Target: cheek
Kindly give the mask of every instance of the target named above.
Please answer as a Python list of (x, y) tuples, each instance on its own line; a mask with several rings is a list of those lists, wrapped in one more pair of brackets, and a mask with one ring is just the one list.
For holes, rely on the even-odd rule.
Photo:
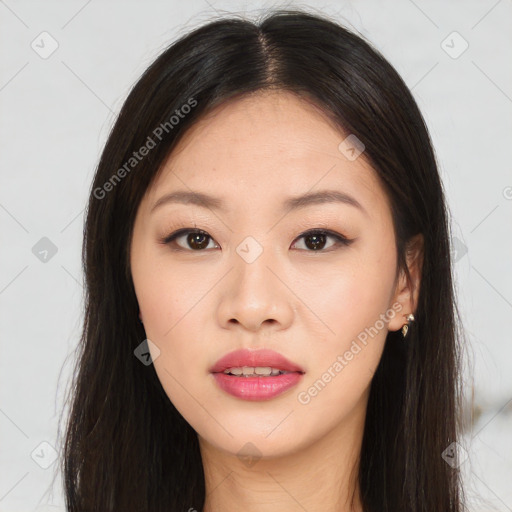
[(158, 355), (152, 351), (155, 370), (166, 393), (173, 402), (187, 404), (187, 399), (184, 395), (183, 384), (187, 390), (190, 386), (189, 378), (196, 379), (198, 370), (197, 359), (199, 346), (197, 334), (202, 322), (197, 321), (200, 310), (201, 299), (208, 287), (204, 280), (201, 287), (197, 271), (193, 269), (185, 270), (176, 265), (170, 265), (164, 251), (152, 251), (149, 243), (145, 244), (140, 243), (134, 247), (132, 258), (132, 275), (137, 299), (143, 320), (146, 337), (159, 349)]
[(374, 324), (380, 315), (384, 313), (389, 306), (389, 301), (394, 278), (394, 270), (392, 258), (385, 258), (376, 259), (358, 252), (353, 258), (344, 260), (338, 268), (330, 268), (328, 272), (316, 272), (297, 281), (300, 285), (295, 288), (297, 295), (303, 298), (309, 309), (323, 324), (322, 334), (324, 339), (342, 342), (357, 335), (361, 330)]
[(394, 281), (394, 260), (393, 253), (385, 254), (368, 251), (341, 269), (321, 278), (317, 275), (315, 279), (303, 281), (301, 292), (301, 296), (307, 297), (307, 306), (322, 320), (322, 328), (316, 333), (316, 337), (307, 337), (311, 346), (307, 349), (310, 372), (301, 389), (307, 395), (302, 403), (315, 401), (317, 406), (330, 407), (330, 405), (358, 399), (369, 384), (379, 363), (388, 331), (387, 322), (390, 317), (389, 301)]
[(185, 419), (194, 424), (206, 422), (207, 418), (200, 416), (204, 411), (196, 404), (195, 397), (201, 397), (204, 393), (203, 387), (207, 371), (204, 364), (205, 352), (204, 340), (209, 337), (204, 331), (206, 324), (206, 316), (202, 314), (209, 296), (204, 296), (213, 283), (209, 283), (211, 276), (204, 276), (200, 279), (197, 272), (178, 272), (168, 265), (160, 265), (155, 263), (141, 270), (138, 276), (140, 287), (136, 287), (138, 300), (142, 313), (146, 335), (159, 349), (158, 357), (153, 357), (155, 371), (166, 394)]
[(146, 335), (160, 350), (159, 356), (155, 361), (155, 368), (168, 395), (173, 401), (176, 394), (181, 395), (180, 384), (193, 389), (198, 379), (204, 379), (207, 374), (205, 360), (208, 354), (208, 344), (214, 336), (212, 329), (212, 313), (215, 307), (211, 302), (213, 289), (220, 278), (206, 268), (204, 263), (184, 265), (170, 264), (169, 258), (152, 256), (151, 264), (140, 266), (138, 274), (134, 278), (138, 285), (136, 289), (137, 297), (143, 318)]
[(197, 313), (197, 307), (200, 303), (207, 289), (208, 276), (202, 276), (206, 279), (201, 279), (199, 275), (194, 269), (177, 271), (177, 267), (153, 257), (151, 264), (140, 265), (136, 275), (134, 274), (134, 282), (139, 306), (142, 313), (147, 334), (165, 343), (175, 337), (175, 332), (187, 323), (187, 318), (194, 317)]

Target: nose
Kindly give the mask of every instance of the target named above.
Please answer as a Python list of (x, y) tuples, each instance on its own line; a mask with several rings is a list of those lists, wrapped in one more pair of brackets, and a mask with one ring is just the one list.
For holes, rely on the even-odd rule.
[(283, 270), (278, 264), (270, 249), (265, 248), (261, 254), (253, 262), (247, 262), (238, 253), (234, 253), (232, 261), (234, 267), (224, 281), (218, 307), (218, 320), (223, 328), (232, 328), (237, 325), (251, 332), (257, 332), (263, 329), (278, 330), (287, 329), (293, 320), (294, 310), (292, 301), (294, 296), (288, 287), (290, 286)]

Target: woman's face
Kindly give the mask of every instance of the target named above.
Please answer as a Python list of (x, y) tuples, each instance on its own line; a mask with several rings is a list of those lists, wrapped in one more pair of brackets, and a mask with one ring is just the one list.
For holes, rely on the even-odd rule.
[[(131, 247), (131, 267), (136, 294), (158, 377), (169, 399), (205, 442), (233, 454), (250, 445), (263, 457), (290, 454), (315, 442), (338, 428), (362, 427), (371, 380), (379, 362), (388, 330), (398, 330), (405, 322), (403, 315), (411, 312), (408, 293), (400, 279), (395, 280), (397, 260), (390, 207), (381, 185), (354, 140), (333, 127), (315, 107), (286, 92), (259, 93), (226, 103), (198, 123), (186, 134), (145, 196), (137, 213)], [(263, 375), (287, 366), (275, 359), (227, 361), (233, 374), (210, 372), (220, 358), (237, 349), (267, 349), (279, 353), (296, 366), (281, 376)], [(207, 205), (181, 195), (182, 201), (161, 201), (166, 195), (177, 192), (202, 194), (216, 200)], [(235, 376), (253, 362), (259, 376)], [(181, 233), (167, 244), (162, 241), (178, 230), (201, 230), (201, 234)], [(303, 195), (308, 199), (290, 201)]]

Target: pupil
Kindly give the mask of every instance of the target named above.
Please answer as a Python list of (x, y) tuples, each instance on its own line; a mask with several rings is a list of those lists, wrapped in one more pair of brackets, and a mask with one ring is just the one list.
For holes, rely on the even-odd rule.
[[(200, 233), (190, 233), (187, 241), (190, 247), (194, 249), (203, 249), (208, 246), (207, 240), (208, 236)], [(317, 250), (321, 249), (324, 245), (326, 236), (323, 234), (315, 234), (305, 237), (306, 245), (308, 248), (313, 250)]]
[[(208, 245), (207, 240), (207, 236), (203, 234), (199, 233), (190, 233), (187, 241), (192, 248), (197, 249), (202, 249), (206, 247)], [(201, 243), (201, 239), (203, 239), (203, 243)]]
[[(316, 250), (323, 248), (318, 246), (323, 246), (325, 243), (325, 239), (326, 235), (320, 234), (313, 234), (315, 235), (310, 235), (305, 238), (306, 246), (311, 249)], [(313, 240), (313, 242), (308, 244), (308, 240)]]

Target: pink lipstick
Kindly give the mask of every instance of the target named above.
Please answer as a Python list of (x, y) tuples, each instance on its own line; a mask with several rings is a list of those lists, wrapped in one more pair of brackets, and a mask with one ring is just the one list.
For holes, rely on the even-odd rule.
[(210, 370), (218, 386), (230, 395), (247, 400), (269, 400), (283, 393), (298, 384), (305, 372), (300, 366), (290, 361), (282, 355), (274, 351), (266, 349), (256, 350), (243, 349), (231, 352), (216, 362)]

